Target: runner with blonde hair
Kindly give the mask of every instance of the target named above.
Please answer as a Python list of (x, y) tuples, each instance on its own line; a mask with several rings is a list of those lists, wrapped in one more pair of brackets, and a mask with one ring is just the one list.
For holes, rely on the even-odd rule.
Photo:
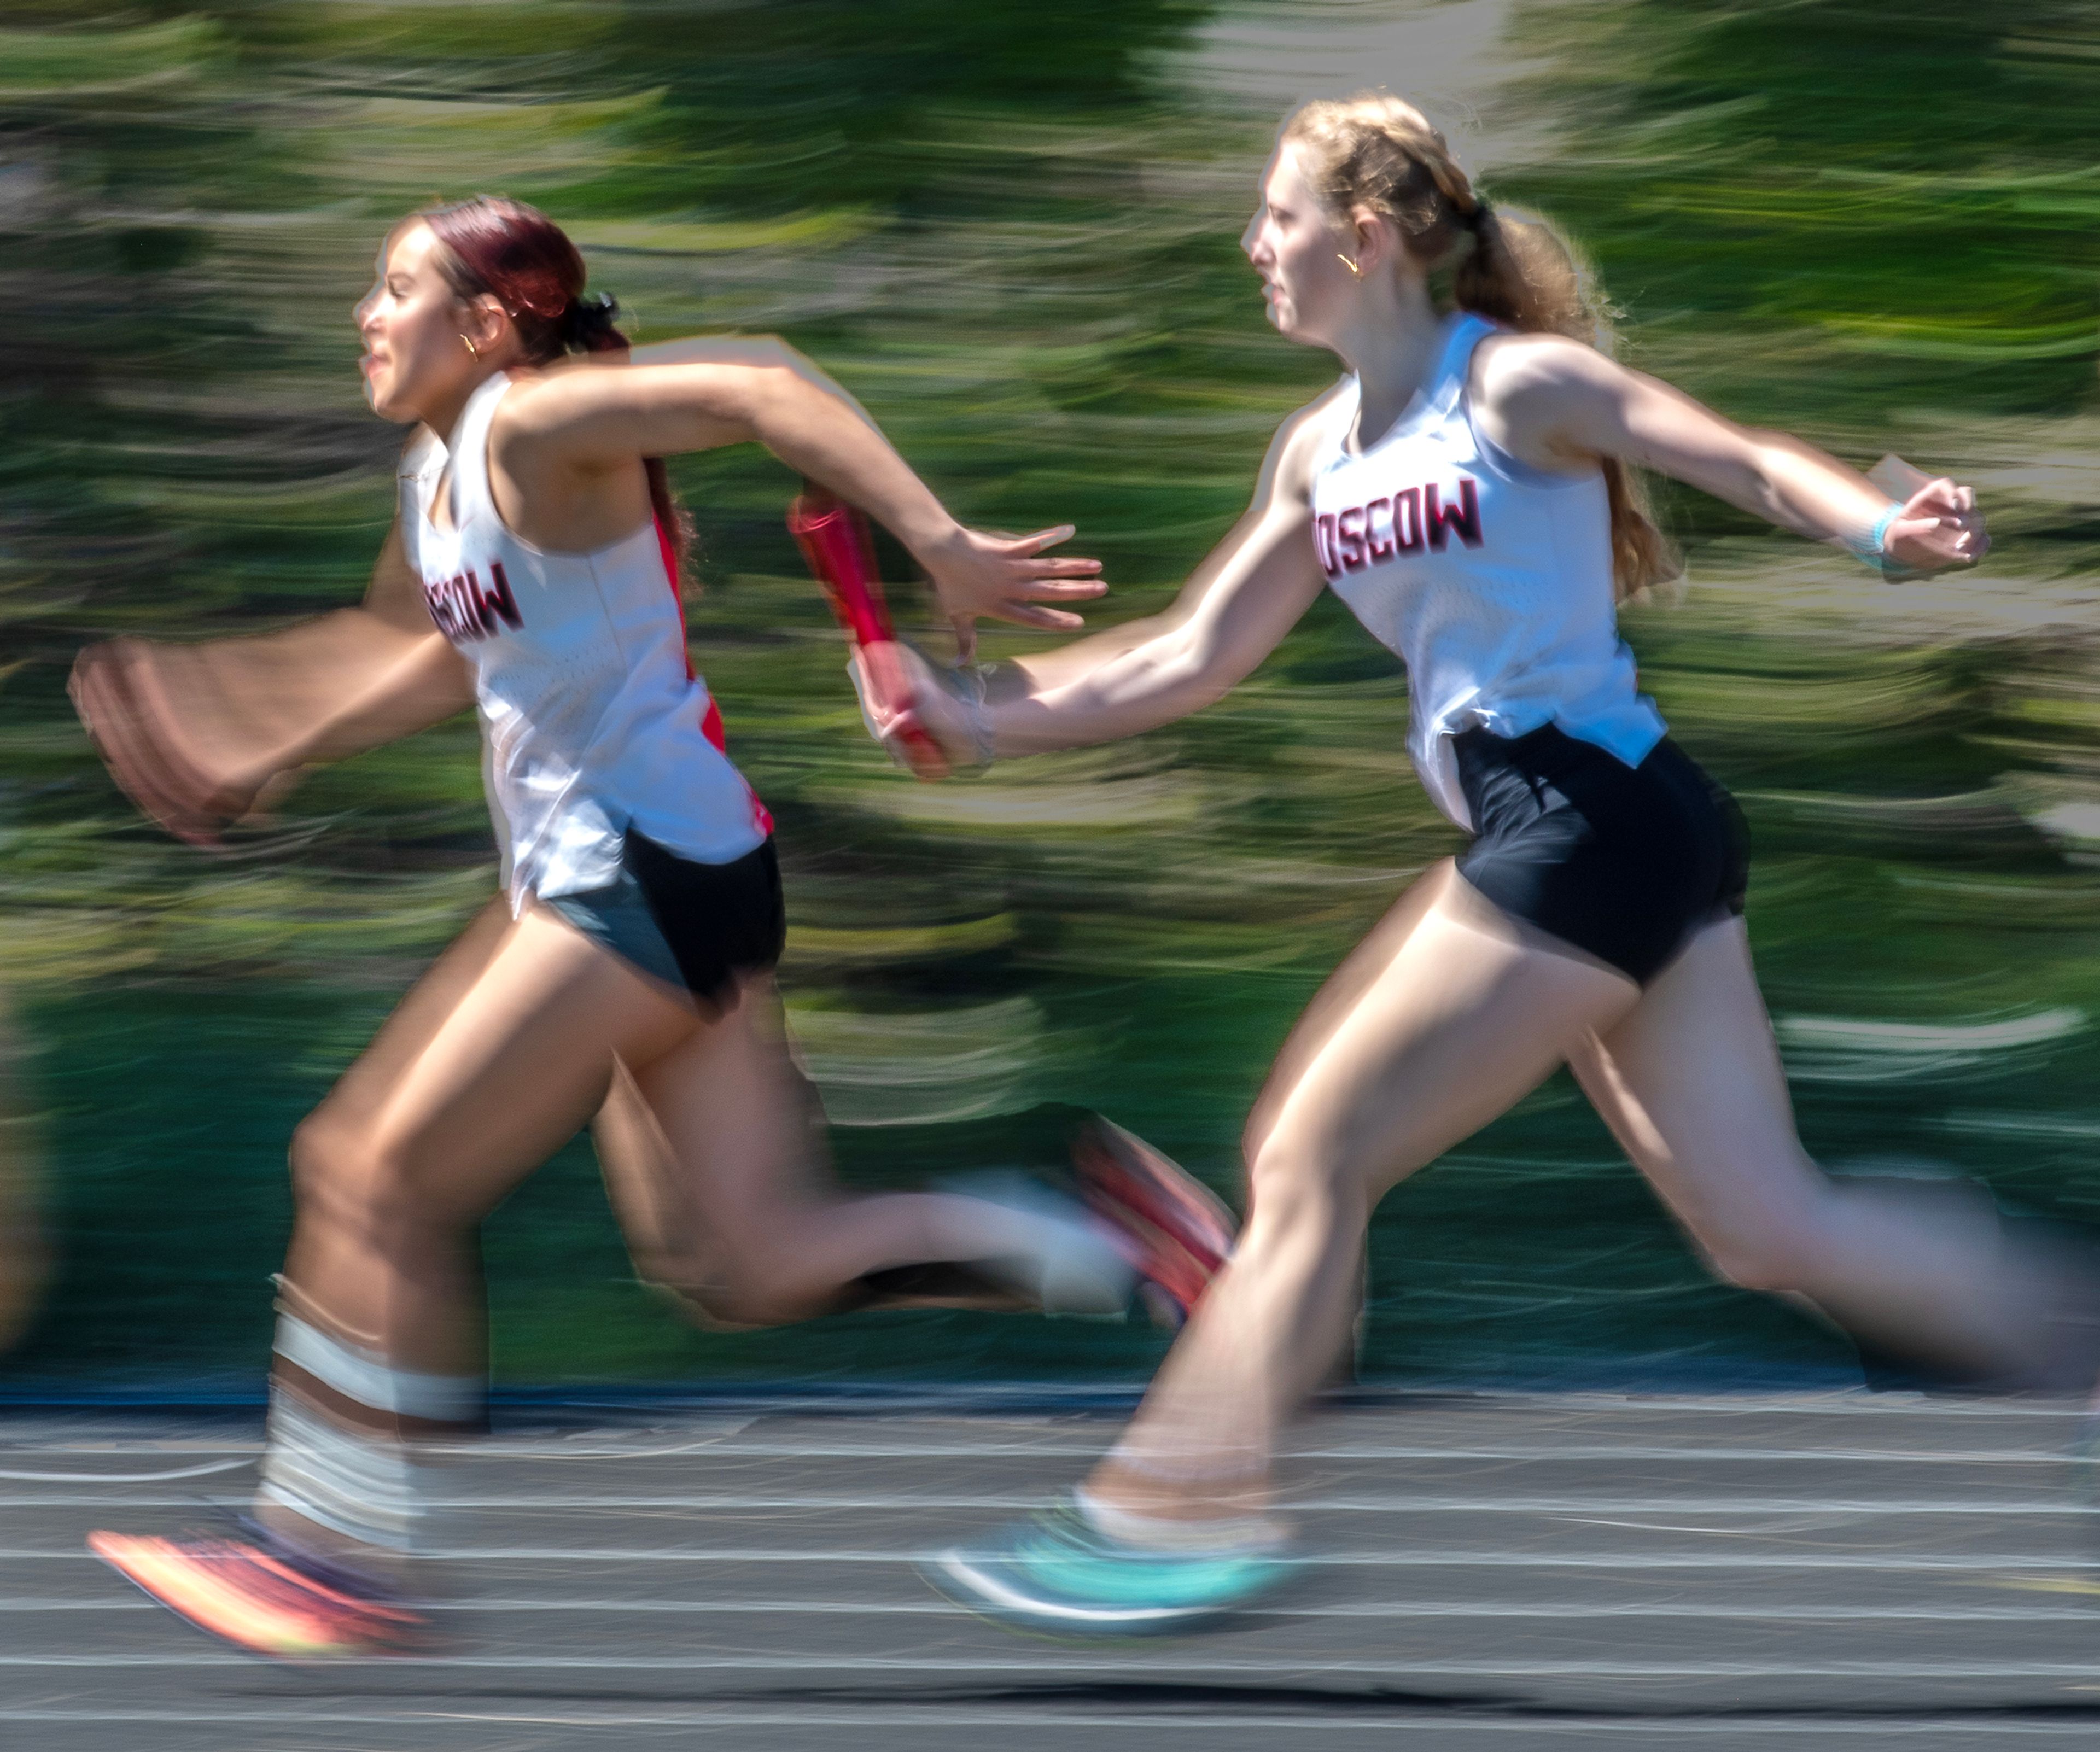
[(1243, 242), (1279, 333), (1338, 355), (1348, 374), (1284, 424), (1268, 452), (1250, 509), (1165, 615), (1002, 668), (954, 692), (920, 670), (915, 700), (876, 727), (929, 732), (957, 757), (1015, 756), (1135, 735), (1213, 704), (1264, 660), (1324, 589), (1333, 589), (1408, 672), (1412, 760), (1432, 798), (1472, 841), (1419, 879), (1330, 982), (1288, 1041), (1244, 1135), (1251, 1211), (1238, 1249), (1183, 1332), (1134, 1421), (1066, 1507), (950, 1552), (929, 1568), (935, 1582), (975, 1609), (1034, 1627), (1123, 1633), (1180, 1626), (1255, 1598), (1286, 1570), (1272, 1468), (1282, 1435), (1345, 1338), (1370, 1214), (1383, 1195), (1566, 1066), (1717, 1273), (1734, 1283), (1802, 1298), (1864, 1339), (1983, 1380), (2077, 1380), (2087, 1341), (2067, 1317), (2086, 1289), (2054, 1261), (2014, 1247), (1988, 1206), (1888, 1181), (1833, 1183), (1802, 1149), (1741, 920), (1749, 852), (1739, 811), (1672, 740), (1615, 629), (1615, 602), (1674, 571), (1632, 471), (1653, 468), (1896, 577), (1974, 563), (1988, 545), (1969, 488), (1922, 479), (1899, 501), (1845, 465), (1788, 435), (1744, 428), (1612, 359), (1572, 250), (1545, 223), (1513, 218), (1481, 197), (1421, 113), (1385, 93), (1308, 104), (1285, 122)]

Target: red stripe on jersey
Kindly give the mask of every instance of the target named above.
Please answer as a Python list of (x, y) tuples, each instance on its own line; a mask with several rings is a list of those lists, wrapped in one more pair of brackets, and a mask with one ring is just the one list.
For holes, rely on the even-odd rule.
[(676, 551), (670, 536), (660, 516), (653, 519), (667, 585), (677, 607), (681, 635), (681, 651), (684, 657), (688, 680), (696, 679), (687, 642), (687, 633)]
[[(666, 580), (677, 611), (681, 647), (688, 680), (698, 679), (690, 656), (676, 550), (660, 515), (653, 519)], [(700, 726), (704, 738), (727, 758), (726, 732), (719, 707), (710, 694)], [(754, 828), (769, 837), (774, 831), (774, 818), (746, 781)]]

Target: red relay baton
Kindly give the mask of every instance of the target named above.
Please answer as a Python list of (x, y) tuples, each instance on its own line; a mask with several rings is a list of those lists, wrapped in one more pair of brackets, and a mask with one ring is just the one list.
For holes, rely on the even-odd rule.
[[(895, 713), (911, 704), (913, 691), (880, 586), (871, 527), (862, 512), (814, 485), (790, 504), (786, 523), (859, 658), (862, 675), (872, 703), (885, 712)], [(937, 741), (923, 729), (911, 725), (893, 738), (915, 776), (930, 781), (948, 777), (951, 766)]]

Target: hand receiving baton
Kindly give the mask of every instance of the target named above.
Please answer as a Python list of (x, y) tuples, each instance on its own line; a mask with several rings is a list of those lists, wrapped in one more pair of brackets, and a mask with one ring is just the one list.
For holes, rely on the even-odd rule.
[[(887, 716), (911, 706), (913, 691), (880, 583), (871, 528), (863, 514), (822, 488), (811, 484), (791, 504), (786, 521), (814, 575), (822, 585), (836, 617), (854, 647), (864, 684), (872, 704)], [(931, 782), (950, 776), (950, 764), (936, 740), (924, 729), (907, 722), (892, 738), (898, 752), (917, 778)]]

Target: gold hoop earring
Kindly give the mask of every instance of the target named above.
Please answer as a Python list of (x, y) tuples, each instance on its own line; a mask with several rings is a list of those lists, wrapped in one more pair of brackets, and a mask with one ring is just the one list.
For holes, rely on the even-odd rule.
[(474, 359), (478, 360), (480, 356), (479, 351), (470, 337), (461, 332), (460, 338)]
[(1362, 271), (1358, 263), (1338, 250), (1336, 254), (1337, 259), (1342, 262), (1355, 278), (1361, 280), (1362, 276)]

